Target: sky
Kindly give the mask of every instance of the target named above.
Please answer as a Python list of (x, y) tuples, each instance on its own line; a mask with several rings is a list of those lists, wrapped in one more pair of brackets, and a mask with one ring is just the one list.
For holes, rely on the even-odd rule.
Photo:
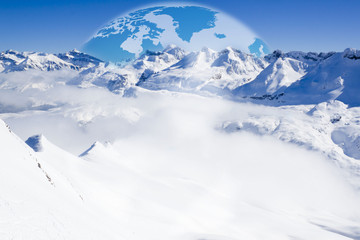
[[(360, 19), (359, 15), (360, 1), (356, 0), (304, 0), (300, 1), (276, 0), (195, 0), (186, 2), (191, 3), (205, 5), (227, 13), (238, 19), (245, 24), (267, 42), (272, 50), (279, 49), (286, 51), (298, 50), (303, 51), (341, 51), (349, 47), (360, 49)], [(0, 0), (0, 51), (11, 49), (22, 51), (38, 51), (55, 53), (68, 51), (75, 48), (79, 49), (99, 28), (123, 13), (152, 4), (157, 5), (165, 1), (135, 0), (87, 0)]]

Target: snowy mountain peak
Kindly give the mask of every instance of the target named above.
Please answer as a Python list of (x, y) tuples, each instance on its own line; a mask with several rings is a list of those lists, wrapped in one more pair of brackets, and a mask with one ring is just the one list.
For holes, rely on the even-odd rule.
[(284, 53), (280, 50), (274, 50), (273, 53), (270, 54), (265, 56), (264, 58), (268, 61), (271, 62), (281, 57), (281, 58), (284, 57)]
[(1, 53), (1, 55), (23, 55), (21, 53), (17, 51), (12, 49), (9, 49)]
[(200, 51), (201, 52), (203, 52), (210, 55), (216, 54), (216, 51), (212, 49), (207, 47), (203, 47)]
[(18, 63), (25, 59), (25, 57), (29, 54), (25, 52), (21, 53), (17, 51), (13, 50), (6, 50), (8, 51), (1, 52), (0, 55), (0, 64), (2, 61), (2, 64), (9, 65), (11, 64)]
[(148, 70), (143, 73), (137, 85), (149, 89), (165, 89), (189, 92), (202, 92), (205, 94), (228, 94), (229, 90), (248, 82), (254, 78), (266, 67), (268, 63), (262, 59), (232, 48), (228, 48), (218, 52), (208, 48), (204, 48), (200, 51), (196, 52), (192, 52), (184, 56), (183, 58), (167, 68), (157, 71)]
[(82, 53), (80, 51), (75, 48), (74, 49), (69, 51), (69, 52), (80, 53)]
[(179, 60), (185, 56), (186, 52), (186, 51), (179, 47), (175, 45), (171, 44), (172, 45), (168, 45), (163, 51), (165, 53), (167, 53), (172, 55), (177, 59)]
[(97, 66), (103, 61), (94, 57), (91, 56), (85, 53), (83, 53), (75, 49), (63, 54), (60, 54), (62, 53), (55, 55), (58, 57), (63, 60), (72, 64), (75, 66), (77, 66), (82, 69)]
[(58, 54), (51, 54), (36, 52), (20, 52), (12, 50), (8, 50), (0, 53), (0, 72), (6, 72), (25, 71), (30, 70), (51, 71), (63, 69), (81, 70), (99, 65), (102, 61), (96, 58), (84, 53), (79, 52), (78, 50), (73, 50), (66, 53)]
[[(279, 57), (268, 66), (251, 82), (247, 84), (241, 86), (234, 90), (234, 94), (244, 96), (249, 96), (257, 99), (266, 96), (274, 94), (275, 92), (283, 90), (288, 87), (295, 82), (305, 75), (309, 67), (306, 63), (290, 58), (285, 58)], [(280, 55), (282, 53), (278, 52), (274, 54)]]
[(360, 88), (360, 61), (355, 61), (358, 55), (358, 51), (356, 50), (348, 49), (341, 53), (336, 53), (320, 62), (304, 76), (295, 83), (287, 88), (284, 92), (284, 97), (282, 100), (289, 104), (309, 104), (318, 103), (331, 100), (340, 100), (351, 107), (356, 106), (360, 106), (360, 98), (358, 92)]
[(345, 49), (343, 53), (343, 57), (346, 58), (354, 60), (359, 60), (360, 58), (360, 50), (352, 49), (353, 48), (348, 48), (346, 49)]
[(274, 52), (264, 57), (267, 61), (271, 63), (272, 62), (279, 58), (290, 58), (298, 60), (310, 64), (314, 62), (318, 62), (326, 59), (332, 56), (336, 52), (330, 52), (326, 53), (320, 52), (322, 53), (309, 52), (295, 51), (291, 51), (287, 53), (285, 53), (280, 50), (275, 50)]

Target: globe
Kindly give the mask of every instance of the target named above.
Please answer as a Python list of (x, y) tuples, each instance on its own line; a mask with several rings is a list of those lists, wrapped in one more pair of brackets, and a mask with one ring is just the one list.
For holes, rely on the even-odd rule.
[(175, 45), (182, 48), (187, 51), (197, 51), (204, 47), (219, 51), (229, 46), (245, 52), (253, 54), (259, 57), (264, 55), (270, 53), (269, 46), (246, 26), (236, 19), (224, 13), (204, 6), (182, 5), (177, 5), (155, 6), (137, 10), (116, 18), (107, 25), (99, 30), (90, 40), (86, 42), (82, 48), (83, 51), (103, 60), (113, 62), (120, 62), (129, 61), (138, 57), (148, 51), (160, 51), (169, 45)]

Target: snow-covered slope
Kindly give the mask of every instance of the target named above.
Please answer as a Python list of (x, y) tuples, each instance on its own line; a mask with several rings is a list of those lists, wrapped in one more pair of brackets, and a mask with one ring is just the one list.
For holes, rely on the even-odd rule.
[(311, 52), (307, 53), (296, 51), (285, 53), (279, 50), (277, 50), (263, 58), (270, 63), (253, 81), (237, 88), (232, 92), (237, 98), (242, 97), (250, 97), (250, 99), (255, 99), (260, 100), (267, 99), (276, 100), (283, 95), (283, 91), (295, 82), (301, 79), (304, 75), (310, 71), (320, 63), (335, 54), (334, 52), (326, 53), (321, 53), (319, 54)]
[(106, 227), (98, 224), (95, 220), (97, 215), (90, 209), (86, 209), (80, 195), (76, 191), (69, 180), (61, 174), (47, 162), (48, 158), (41, 158), (19, 138), (14, 134), (2, 120), (0, 120), (0, 186), (1, 190), (0, 195), (0, 239), (61, 239), (100, 238), (107, 235)]
[(282, 100), (289, 104), (311, 104), (336, 99), (352, 106), (360, 106), (360, 95), (358, 94), (360, 87), (360, 50), (346, 49), (344, 52), (335, 54), (323, 61), (315, 68), (306, 75), (303, 78), (292, 85), (287, 89), (283, 91), (285, 94)]
[(306, 74), (309, 65), (303, 62), (289, 58), (279, 58), (273, 62), (258, 75), (254, 80), (247, 84), (241, 86), (234, 90), (233, 93), (238, 96), (257, 97), (261, 98), (265, 95), (272, 95), (278, 91), (280, 92), (288, 87), (293, 83), (299, 79)]
[(330, 159), (336, 162), (337, 165), (343, 168), (348, 168), (348, 172), (351, 172), (356, 175), (360, 176), (360, 162), (357, 161), (360, 153), (360, 149), (357, 145), (359, 140), (359, 134), (356, 133), (359, 126), (358, 118), (360, 117), (360, 108), (352, 108), (348, 109), (348, 106), (338, 101), (326, 102), (313, 106), (282, 107), (281, 110), (274, 108), (270, 111), (259, 114), (253, 114), (244, 119), (224, 121), (219, 128), (227, 132), (251, 132), (260, 135), (271, 135), (283, 141), (291, 143), (324, 153)]

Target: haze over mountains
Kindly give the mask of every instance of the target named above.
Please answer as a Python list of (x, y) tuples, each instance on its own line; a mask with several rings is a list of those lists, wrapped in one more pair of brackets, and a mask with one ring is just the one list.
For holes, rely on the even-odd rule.
[(261, 59), (229, 47), (219, 52), (206, 48), (198, 52), (187, 52), (175, 46), (170, 46), (161, 52), (148, 52), (132, 62), (114, 65), (75, 50), (62, 54), (8, 51), (0, 53), (0, 181), (0, 239), (211, 239), (216, 240), (249, 239), (360, 239), (360, 94), (360, 51), (352, 49), (337, 53), (274, 52)]

